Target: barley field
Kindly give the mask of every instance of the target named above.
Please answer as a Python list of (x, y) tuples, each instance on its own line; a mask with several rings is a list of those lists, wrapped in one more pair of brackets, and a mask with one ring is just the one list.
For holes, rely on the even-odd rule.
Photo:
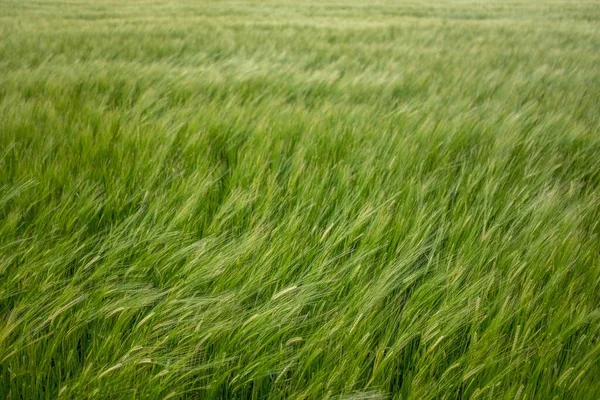
[(600, 2), (596, 0), (441, 0), (421, 1), (279, 0), (197, 1), (187, 0), (0, 0), (0, 399), (600, 399)]

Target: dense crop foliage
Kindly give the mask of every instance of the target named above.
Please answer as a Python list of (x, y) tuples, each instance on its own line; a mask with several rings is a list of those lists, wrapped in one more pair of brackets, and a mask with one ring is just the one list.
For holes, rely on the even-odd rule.
[(0, 398), (295, 398), (380, 398), (599, 399), (600, 389), (600, 4), (596, 1), (378, 1), (192, 1), (0, 0)]

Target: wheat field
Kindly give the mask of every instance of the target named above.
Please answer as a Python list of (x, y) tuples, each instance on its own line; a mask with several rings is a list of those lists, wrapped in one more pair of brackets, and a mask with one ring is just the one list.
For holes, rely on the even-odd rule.
[(600, 393), (600, 3), (596, 0), (291, 1), (93, 0), (0, 0), (0, 399), (599, 399)]

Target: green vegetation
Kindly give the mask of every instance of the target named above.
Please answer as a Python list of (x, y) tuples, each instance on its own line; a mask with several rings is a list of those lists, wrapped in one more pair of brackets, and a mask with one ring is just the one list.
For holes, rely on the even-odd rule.
[(535, 399), (599, 399), (600, 390), (600, 4), (596, 1), (403, 1), (192, 1), (0, 0), (0, 398), (162, 398), (425, 399), (442, 398)]

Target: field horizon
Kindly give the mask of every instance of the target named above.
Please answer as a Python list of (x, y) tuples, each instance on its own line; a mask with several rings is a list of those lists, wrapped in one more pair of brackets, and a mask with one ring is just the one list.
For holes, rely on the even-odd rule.
[(600, 399), (600, 2), (593, 0), (430, 1), (191, 1), (0, 0), (0, 399), (82, 399)]

